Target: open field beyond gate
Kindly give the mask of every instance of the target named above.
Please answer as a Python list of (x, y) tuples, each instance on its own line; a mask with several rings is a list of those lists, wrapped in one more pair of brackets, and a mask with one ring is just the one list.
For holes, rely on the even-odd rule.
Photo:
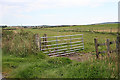
[[(77, 26), (63, 27), (43, 28), (26, 28), (11, 30), (3, 30), (2, 36), (3, 34), (2, 47), (3, 51), (2, 66), (3, 70), (2, 73), (4, 77), (13, 78), (116, 78), (118, 77), (117, 72), (118, 70), (117, 63), (118, 57), (117, 59), (117, 55), (114, 51), (108, 58), (107, 53), (101, 54), (99, 54), (100, 59), (96, 59), (96, 51), (95, 47), (94, 38), (98, 38), (98, 43), (105, 43), (106, 39), (108, 39), (112, 41), (116, 40), (117, 34), (116, 36), (117, 26), (119, 24), (104, 24), (102, 25), (95, 25)], [(43, 51), (46, 49), (55, 48), (57, 48), (62, 47), (57, 44), (68, 43), (67, 45), (62, 45), (64, 47), (57, 50), (64, 49), (65, 46), (69, 49), (67, 53), (71, 50), (71, 45), (72, 41), (70, 40), (75, 39), (76, 40), (72, 42), (79, 42), (75, 44), (74, 45), (76, 46), (81, 45), (82, 49), (77, 47), (78, 51), (72, 51), (75, 53), (66, 56), (60, 57), (50, 57), (45, 54), (51, 54), (49, 50)], [(46, 37), (59, 36), (63, 36), (68, 35), (66, 39), (66, 37), (62, 37), (58, 38), (54, 37), (55, 38), (55, 42), (51, 43), (42, 43), (46, 41), (42, 39), (46, 36), (44, 34), (48, 35)], [(37, 34), (41, 38), (41, 44), (44, 45), (44, 46), (41, 46), (41, 50), (36, 44), (36, 40), (35, 35)], [(107, 47), (105, 46), (100, 46), (98, 47), (99, 51), (107, 51)], [(112, 50), (116, 49), (116, 46), (117, 45), (113, 44), (110, 46)], [(70, 38), (70, 35), (76, 35), (76, 34), (80, 34), (80, 35), (73, 38)], [(52, 39), (47, 38), (47, 42), (51, 41)], [(63, 42), (61, 43), (57, 43), (59, 39)], [(53, 47), (49, 47), (47, 48), (46, 46), (51, 46), (49, 45), (53, 45)], [(56, 49), (55, 50), (53, 49), (53, 54)], [(56, 52), (57, 54), (61, 52)], [(73, 48), (73, 44), (72, 43), (72, 48)], [(46, 52), (47, 51), (47, 53), (43, 53)]]

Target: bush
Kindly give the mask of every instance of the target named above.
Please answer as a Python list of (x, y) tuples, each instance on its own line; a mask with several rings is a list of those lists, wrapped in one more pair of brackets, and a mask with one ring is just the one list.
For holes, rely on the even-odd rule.
[(2, 45), (3, 53), (7, 53), (14, 54), (18, 55), (25, 56), (28, 54), (36, 54), (38, 51), (38, 49), (36, 45), (35, 46), (35, 41), (34, 34), (31, 32), (26, 32), (22, 30), (18, 33), (14, 33), (13, 31), (3, 31), (3, 36), (2, 40), (3, 38), (2, 42), (3, 40)]

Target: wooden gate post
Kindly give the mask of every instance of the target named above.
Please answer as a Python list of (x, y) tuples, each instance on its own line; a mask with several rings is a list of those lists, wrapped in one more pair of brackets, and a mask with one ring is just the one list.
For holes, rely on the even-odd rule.
[(35, 42), (38, 49), (39, 49), (39, 35), (37, 34), (35, 34)]
[(40, 36), (39, 40), (40, 52), (42, 50), (41, 43), (41, 38)]
[(83, 34), (82, 37), (83, 48), (84, 50), (84, 45)]
[(118, 34), (116, 42), (116, 47), (118, 58), (118, 78), (120, 78), (120, 35)]
[(71, 37), (70, 35), (70, 39), (71, 51), (72, 49), (72, 45), (71, 41)]
[(110, 42), (108, 38), (106, 41), (107, 50), (108, 58), (110, 55)]
[(120, 61), (120, 36), (118, 36), (116, 42), (116, 48), (119, 61)]
[(116, 44), (116, 48), (118, 56), (119, 58), (120, 54), (120, 37), (117, 37)]
[(58, 53), (58, 41), (56, 36), (56, 40), (57, 50), (56, 51), (58, 56), (60, 56)]
[(45, 45), (47, 45), (47, 34), (44, 34), (44, 38), (45, 36), (44, 41), (45, 42), (44, 45), (47, 49), (49, 47)]
[(99, 57), (98, 46), (98, 42), (96, 37), (94, 40), (95, 44), (96, 56), (97, 60)]
[(44, 39), (45, 36), (43, 34), (43, 40), (42, 45), (43, 45), (42, 49), (46, 48), (45, 47), (45, 37)]

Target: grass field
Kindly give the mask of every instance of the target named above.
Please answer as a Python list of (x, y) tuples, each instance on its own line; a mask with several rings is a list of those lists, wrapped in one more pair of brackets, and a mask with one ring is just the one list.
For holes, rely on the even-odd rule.
[[(2, 63), (3, 67), (3, 74), (5, 77), (12, 78), (117, 78), (117, 57), (115, 53), (112, 53), (111, 56), (113, 57), (104, 57), (107, 54), (103, 54), (104, 59), (100, 60), (96, 60), (94, 55), (95, 55), (95, 49), (94, 38), (98, 38), (98, 42), (100, 43), (104, 43), (108, 37), (110, 40), (111, 41), (116, 40), (116, 38), (117, 24), (105, 24), (103, 25), (91, 25), (81, 26), (61, 27), (48, 28), (32, 29), (33, 28), (18, 29), (10, 31), (3, 31), (3, 47), (2, 45), (3, 53)], [(94, 56), (94, 57), (91, 57), (90, 60), (84, 61), (78, 61), (72, 60), (68, 58), (64, 57), (55, 57), (51, 58), (44, 54), (40, 51), (37, 48), (34, 42), (34, 34), (39, 34), (41, 38), (44, 34), (47, 34), (47, 36), (53, 36), (66, 35), (83, 34), (84, 42), (84, 50), (81, 50), (77, 53), (90, 54)], [(99, 46), (99, 51), (107, 50), (106, 49), (106, 47), (102, 46), (100, 48)], [(96, 30), (98, 29), (99, 31), (104, 30), (104, 34), (103, 32), (95, 32), (90, 30)], [(109, 31), (112, 27), (113, 30), (115, 30), (115, 32), (109, 33)], [(116, 44), (111, 45), (112, 50), (113, 49), (115, 49)]]

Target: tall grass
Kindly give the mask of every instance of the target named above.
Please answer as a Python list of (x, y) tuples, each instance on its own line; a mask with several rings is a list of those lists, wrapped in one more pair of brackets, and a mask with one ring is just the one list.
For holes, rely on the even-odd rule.
[[(44, 33), (48, 34), (48, 36), (66, 35), (75, 34), (83, 34), (85, 49), (80, 52), (82, 52), (86, 53), (90, 52), (93, 53), (95, 52), (94, 45), (94, 38), (98, 38), (98, 42), (103, 44), (108, 37), (111, 41), (117, 37), (115, 35), (107, 34), (96, 33), (86, 32), (76, 32), (77, 31), (75, 29), (75, 32), (70, 31), (71, 32), (62, 31), (64, 32), (58, 32), (57, 29), (59, 28), (52, 28), (56, 30), (53, 31), (49, 30), (49, 28), (45, 29), (28, 29), (20, 30), (16, 32), (12, 31), (3, 31), (3, 41), (2, 45), (3, 53), (3, 73), (7, 73), (7, 77), (10, 78), (117, 78), (117, 57), (112, 54), (113, 55), (109, 58), (106, 58), (106, 57), (100, 60), (92, 59), (88, 61), (79, 62), (71, 60), (68, 58), (55, 57), (51, 58), (39, 51), (36, 45), (35, 44), (35, 38), (34, 34), (39, 32), (40, 36), (43, 36)], [(105, 47), (99, 47), (99, 51), (101, 51), (105, 50)], [(112, 48), (115, 48), (114, 45), (111, 45)], [(16, 55), (20, 55), (21, 56), (16, 56)], [(80, 26), (76, 27), (76, 29)]]
[[(117, 58), (114, 59), (110, 58), (106, 58), (99, 60), (95, 60), (97, 59), (92, 58), (88, 61), (80, 62), (73, 61), (67, 58), (63, 57), (53, 57), (51, 58), (46, 56), (46, 55), (39, 53), (39, 55), (38, 56), (32, 55), (30, 57), (30, 55), (22, 59), (21, 57), (15, 57), (14, 55), (10, 56), (4, 56), (4, 64), (3, 62), (4, 67), (9, 67), (11, 71), (7, 76), (9, 78), (117, 78), (117, 66), (115, 60), (116, 62)], [(18, 63), (19, 61), (19, 65)], [(5, 58), (6, 57), (8, 58)]]
[(14, 54), (24, 56), (28, 54), (36, 54), (38, 51), (36, 44), (35, 46), (35, 41), (34, 34), (31, 32), (27, 32), (23, 30), (19, 31), (21, 32), (15, 33), (12, 31), (4, 31), (3, 29), (2, 45), (3, 53), (6, 54)]

